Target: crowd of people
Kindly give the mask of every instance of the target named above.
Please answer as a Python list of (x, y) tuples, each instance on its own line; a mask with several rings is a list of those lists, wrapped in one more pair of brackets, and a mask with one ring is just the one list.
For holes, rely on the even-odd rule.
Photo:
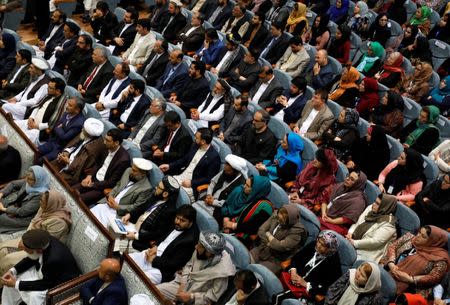
[[(26, 21), (38, 21), (37, 45), (17, 44), (17, 37), (10, 31), (0, 32), (0, 94), (2, 110), (37, 150), (33, 166), (22, 169), (21, 148), (9, 145), (7, 133), (0, 135), (0, 234), (26, 233), (0, 243), (1, 304), (43, 304), (48, 290), (80, 275), (79, 264), (64, 243), (72, 227), (71, 211), (60, 192), (50, 189), (50, 174), (41, 166), (48, 163), (88, 209), (98, 224), (109, 230), (114, 238), (114, 254), (118, 257), (125, 251), (166, 299), (178, 304), (278, 304), (290, 297), (305, 305), (385, 304), (388, 297), (393, 304), (445, 304), (450, 302), (450, 262), (448, 246), (450, 223), (450, 152), (449, 125), (442, 125), (450, 114), (450, 57), (436, 61), (430, 48), (436, 46), (448, 51), (450, 40), (450, 4), (443, 1), (370, 0), (366, 1), (208, 0), (158, 0), (146, 9), (144, 1), (120, 0), (117, 10), (104, 1), (79, 0), (77, 11), (83, 13), (83, 27), (67, 17), (54, 0), (46, 7), (38, 7), (29, 0), (26, 9)], [(79, 295), (85, 304), (129, 304), (149, 304), (145, 296), (128, 296), (124, 278), (120, 274), (120, 259), (106, 258), (99, 266), (98, 276), (82, 285)], [(247, 248), (251, 263), (262, 265), (280, 281), (285, 291), (272, 297), (255, 271), (238, 268), (226, 244), (231, 234)], [(397, 210), (405, 208), (420, 219), (420, 226), (405, 234), (400, 227)], [(343, 243), (353, 246), (358, 261), (350, 269), (341, 267)], [(382, 277), (389, 276), (396, 285), (396, 296), (383, 295)], [(303, 220), (306, 213), (313, 215), (319, 234), (309, 232)], [(287, 200), (279, 203), (270, 194), (276, 185), (285, 191)], [(17, 3), (0, 2), (0, 21)], [(200, 215), (218, 226), (199, 230)], [(377, 196), (367, 197), (369, 185), (377, 185)], [(432, 178), (425, 166), (437, 168)], [(176, 204), (185, 193), (187, 202)], [(355, 47), (355, 37), (363, 42)], [(308, 160), (306, 151), (315, 153)], [(163, 177), (154, 182), (155, 173)], [(404, 32), (395, 33), (396, 25)]]

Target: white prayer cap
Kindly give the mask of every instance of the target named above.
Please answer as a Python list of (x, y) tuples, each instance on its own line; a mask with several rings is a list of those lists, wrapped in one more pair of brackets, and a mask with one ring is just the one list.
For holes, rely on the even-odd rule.
[(136, 294), (132, 296), (130, 300), (130, 305), (154, 305), (154, 303), (147, 294)]
[(104, 124), (99, 120), (94, 118), (88, 118), (84, 123), (83, 128), (87, 134), (88, 134), (92, 137), (96, 137), (100, 136), (103, 132), (104, 128)]
[(236, 170), (242, 173), (246, 179), (248, 176), (248, 171), (247, 164), (246, 160), (238, 156), (231, 154), (230, 154), (225, 157), (225, 161), (230, 165)]
[(176, 6), (181, 8), (183, 5), (181, 1), (179, 0), (170, 0), (170, 2), (171, 2), (176, 5)]
[(32, 64), (37, 68), (41, 70), (44, 70), (49, 69), (49, 66), (46, 60), (42, 58), (38, 57), (33, 57), (32, 60)]
[(133, 164), (140, 169), (144, 171), (148, 171), (152, 169), (152, 164), (150, 161), (143, 158), (133, 158)]

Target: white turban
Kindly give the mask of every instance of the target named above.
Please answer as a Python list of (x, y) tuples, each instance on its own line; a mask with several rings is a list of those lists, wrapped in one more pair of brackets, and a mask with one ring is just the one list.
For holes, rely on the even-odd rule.
[(225, 161), (236, 170), (242, 173), (245, 179), (246, 178), (247, 180), (248, 176), (248, 172), (247, 161), (244, 159), (238, 156), (231, 154), (230, 154), (225, 157)]
[(38, 57), (33, 57), (32, 60), (32, 64), (37, 68), (41, 70), (45, 70), (49, 69), (49, 65), (47, 61), (45, 59)]
[(84, 123), (83, 128), (87, 134), (88, 134), (92, 137), (96, 137), (100, 136), (103, 132), (104, 128), (104, 124), (99, 120), (94, 118), (88, 118)]
[(144, 171), (150, 171), (152, 168), (153, 167), (151, 162), (150, 161), (143, 158), (133, 158), (133, 164), (140, 169)]

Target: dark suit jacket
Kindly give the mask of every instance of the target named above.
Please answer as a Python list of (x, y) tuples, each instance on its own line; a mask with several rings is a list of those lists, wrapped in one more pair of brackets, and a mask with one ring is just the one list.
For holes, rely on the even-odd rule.
[[(43, 259), (41, 269), (43, 276), (42, 280), (27, 281), (21, 280), (19, 284), (19, 291), (41, 291), (53, 288), (58, 285), (76, 277), (81, 273), (74, 258), (67, 246), (66, 246), (56, 238), (50, 235), (50, 244), (43, 252)], [(26, 257), (14, 266), (14, 267), (19, 275), (31, 268), (35, 268), (36, 261)]]
[(143, 65), (143, 67), (138, 70), (138, 73), (142, 75), (145, 79), (148, 86), (156, 86), (157, 81), (163, 74), (166, 68), (169, 61), (169, 53), (165, 52), (154, 62), (149, 70), (146, 74), (146, 75), (143, 74), (147, 66), (151, 61), (157, 54), (153, 51), (152, 51), (149, 57), (145, 62)]
[(184, 110), (189, 112), (189, 108), (196, 108), (200, 106), (210, 91), (209, 82), (204, 76), (199, 79), (194, 79), (189, 77), (183, 89), (177, 99), (181, 102), (181, 108)]
[[(166, 128), (164, 124), (164, 113), (157, 117), (156, 119), (150, 127), (146, 132), (140, 143), (140, 149), (142, 152), (144, 158), (148, 158), (152, 152), (152, 146), (156, 145), (159, 147), (165, 144), (163, 142), (166, 136)], [(141, 129), (152, 115), (148, 109), (142, 118), (130, 134), (129, 138), (134, 139)]]
[[(261, 66), (257, 61), (253, 64), (248, 64), (241, 60), (237, 66), (239, 73), (235, 73), (235, 68), (228, 72), (229, 80), (229, 84), (241, 92), (246, 91), (248, 92), (258, 80), (258, 76)], [(239, 80), (240, 75), (246, 78), (245, 80)], [(221, 77), (225, 77), (225, 75), (218, 75)]]
[(62, 42), (61, 45), (64, 48), (60, 51), (56, 51), (55, 54), (56, 59), (55, 64), (53, 70), (59, 72), (57, 73), (63, 74), (64, 70), (64, 67), (67, 63), (69, 59), (75, 51), (78, 38), (78, 35), (73, 36), (70, 40)]
[(163, 74), (157, 82), (156, 87), (163, 95), (165, 98), (169, 98), (171, 93), (174, 92), (178, 95), (180, 95), (183, 88), (188, 79), (188, 68), (184, 63), (180, 63), (177, 68), (170, 77), (164, 85), (164, 81), (169, 73), (173, 66), (170, 64), (168, 64)]
[[(203, 156), (199, 161), (193, 171), (192, 179), (191, 184), (195, 194), (198, 186), (209, 183), (214, 176), (218, 173), (220, 169), (221, 161), (219, 154), (211, 144), (206, 152)], [(198, 145), (194, 143), (188, 153), (184, 152), (184, 157), (173, 162), (169, 163), (170, 172), (174, 174), (180, 174), (190, 163), (198, 150)]]
[(230, 18), (232, 10), (231, 4), (229, 1), (226, 6), (222, 8), (222, 9), (212, 24), (216, 30), (220, 31), (224, 25), (226, 21)]
[(76, 88), (78, 84), (82, 81), (83, 76), (92, 64), (92, 55), (93, 49), (87, 50), (82, 50), (77, 47), (67, 63), (70, 74), (67, 83), (71, 86)]
[[(303, 109), (306, 104), (307, 100), (308, 101), (305, 94), (302, 94), (297, 96), (297, 97), (294, 101), (289, 107), (285, 108), (284, 109), (284, 122), (288, 123), (291, 122), (296, 122), (300, 119)], [(277, 113), (283, 109), (282, 105), (277, 103), (276, 105), (275, 103), (273, 114)], [(290, 97), (290, 96), (289, 92), (285, 92), (284, 94), (287, 98), (289, 101)]]
[[(50, 40), (46, 43), (44, 53), (44, 58), (48, 60), (51, 56), (56, 46), (60, 45), (65, 39), (63, 32), (64, 25), (62, 24), (55, 33)], [(55, 26), (54, 24), (51, 24), (46, 33), (42, 38), (43, 42), (44, 41), (49, 37), (51, 32)]]
[(2, 184), (18, 179), (20, 173), (21, 167), (21, 158), (19, 152), (13, 147), (9, 145), (6, 150), (0, 152), (0, 184)]
[[(275, 101), (278, 96), (282, 95), (284, 89), (283, 88), (279, 81), (275, 78), (273, 78), (273, 79), (259, 99), (258, 104), (263, 108), (271, 107), (274, 105)], [(252, 88), (249, 93), (249, 97), (253, 98), (262, 83), (260, 79)]]
[[(180, 11), (178, 14), (174, 16), (173, 20), (169, 23), (171, 15), (169, 13), (167, 23), (164, 23), (164, 25), (162, 29), (164, 32), (163, 36), (168, 42), (172, 43), (176, 43), (178, 33), (186, 26), (187, 22), (186, 18)], [(165, 32), (164, 30), (165, 27)]]
[[(152, 266), (160, 270), (162, 275), (162, 282), (167, 282), (174, 279), (174, 274), (179, 270), (183, 268), (185, 264), (189, 261), (191, 257), (199, 238), (199, 231), (196, 223), (193, 223), (191, 227), (185, 230), (168, 245), (161, 256), (156, 256), (152, 262)], [(164, 240), (165, 239), (161, 239), (158, 244)]]
[[(188, 130), (182, 124), (179, 129), (173, 138), (168, 152), (164, 152), (163, 161), (164, 163), (168, 163), (176, 161), (184, 156), (191, 146), (193, 141), (191, 136)], [(171, 132), (166, 132), (166, 135), (162, 142), (163, 143), (160, 149), (163, 150), (166, 143)]]
[[(218, 74), (223, 75), (228, 75), (229, 71), (233, 70), (243, 59), (245, 52), (243, 48), (238, 48), (237, 50), (237, 54), (231, 63), (227, 65), (222, 66), (221, 70), (223, 70)], [(213, 64), (212, 62), (212, 66), (217, 67), (222, 60), (225, 55), (227, 54), (228, 50), (224, 47), (219, 53), (219, 55), (217, 59)]]
[[(93, 189), (101, 191), (106, 188), (113, 188), (117, 183), (120, 179), (123, 173), (130, 165), (130, 157), (127, 151), (121, 146), (120, 147), (112, 159), (108, 167), (103, 181), (98, 181), (95, 179), (93, 179)], [(93, 175), (94, 178), (99, 169), (102, 167), (105, 160), (108, 155), (109, 151), (105, 151), (100, 162), (93, 167), (86, 169), (86, 174)]]
[[(244, 305), (267, 305), (271, 304), (266, 292), (263, 284), (259, 281), (260, 287), (251, 293), (249, 297), (245, 300)], [(223, 293), (219, 299), (215, 304), (218, 305), (224, 305), (236, 294), (237, 290), (233, 282), (234, 280), (234, 276), (229, 278), (228, 286), (227, 290)]]
[(184, 29), (182, 29), (178, 36), (178, 40), (182, 42), (183, 42), (182, 49), (183, 53), (192, 52), (196, 52), (203, 44), (205, 36), (205, 30), (203, 26), (201, 26), (194, 30), (187, 36), (185, 34), (188, 30), (192, 28), (192, 26), (191, 25), (187, 25)]
[[(289, 45), (289, 39), (287, 34), (283, 33), (272, 45), (268, 52), (267, 53), (264, 58), (270, 63), (272, 64), (276, 64), (276, 63), (283, 55)], [(272, 39), (268, 39), (266, 44), (269, 44), (271, 40)]]
[(114, 37), (118, 37), (123, 39), (124, 43), (123, 46), (118, 46), (114, 40), (111, 40), (110, 45), (114, 45), (115, 46), (114, 50), (112, 54), (116, 56), (119, 55), (124, 52), (130, 47), (134, 40), (136, 33), (136, 25), (132, 24), (120, 35), (119, 35), (123, 29), (125, 25), (125, 21), (121, 21), (116, 27), (113, 31)]
[[(269, 33), (268, 31), (263, 24), (258, 30), (255, 35), (249, 46), (249, 48), (263, 50), (266, 44), (264, 43), (267, 41)], [(249, 40), (254, 27), (253, 25), (250, 25), (242, 40), (244, 44), (245, 43)]]
[[(128, 130), (137, 125), (141, 119), (144, 113), (151, 103), (150, 98), (146, 94), (142, 94), (135, 106), (128, 117), (126, 122), (123, 122)], [(119, 103), (118, 108), (119, 114), (115, 120), (110, 120), (117, 125), (121, 123), (120, 119), (120, 115), (124, 113), (128, 107), (130, 107), (133, 101), (134, 101), (134, 97), (128, 96), (125, 101)]]
[[(99, 290), (104, 283), (101, 279), (97, 277), (92, 279), (88, 281), (82, 285), (80, 291), (80, 295), (84, 305), (128, 305), (128, 297), (126, 285), (123, 277), (119, 274), (114, 281), (110, 283), (107, 287), (98, 293)], [(89, 302), (92, 297), (95, 297), (91, 303)]]
[(118, 23), (117, 17), (110, 11), (104, 16), (91, 21), (91, 26), (93, 30), (94, 36), (96, 39), (100, 40), (100, 44), (106, 45), (106, 40), (112, 39), (114, 37), (113, 30), (117, 27)]
[[(57, 127), (53, 130), (54, 136), (50, 141), (56, 142), (61, 148), (66, 146), (73, 138), (81, 132), (85, 119), (86, 119), (82, 113), (78, 114), (69, 121), (67, 119), (67, 113), (63, 113), (60, 119), (56, 124)], [(57, 126), (63, 125), (60, 127)]]
[(206, 0), (199, 10), (199, 12), (203, 14), (206, 21), (207, 20), (208, 20), (218, 5), (217, 0)]
[(162, 29), (161, 27), (163, 23), (161, 22), (167, 17), (168, 13), (168, 8), (169, 2), (165, 2), (167, 3), (163, 6), (159, 6), (157, 5), (151, 6), (149, 10), (152, 30), (154, 30), (160, 33), (161, 33)]
[[(245, 132), (251, 125), (253, 118), (252, 113), (247, 109), (242, 115), (241, 119), (239, 121), (237, 126), (230, 132), (228, 136), (226, 136), (224, 140), (227, 144), (231, 144), (240, 143), (241, 139)], [(234, 118), (236, 114), (234, 107), (231, 107), (224, 117), (220, 125), (220, 132), (224, 132), (228, 129)]]
[(17, 71), (21, 66), (17, 65), (14, 68), (11, 73), (8, 74), (7, 79), (6, 79), (8, 83), (2, 91), (2, 97), (6, 98), (6, 97), (10, 96), (15, 95), (25, 89), (26, 87), (30, 82), (30, 75), (28, 70), (29, 66), (29, 64), (27, 64), (20, 72), (13, 83), (9, 83)]
[[(90, 83), (90, 84), (86, 90), (85, 94), (83, 96), (87, 103), (94, 103), (98, 101), (98, 97), (103, 89), (109, 82), (113, 76), (113, 72), (114, 68), (109, 61), (106, 61), (101, 68), (100, 68), (95, 76)], [(79, 84), (83, 85), (97, 65), (93, 64), (84, 76), (80, 80)]]

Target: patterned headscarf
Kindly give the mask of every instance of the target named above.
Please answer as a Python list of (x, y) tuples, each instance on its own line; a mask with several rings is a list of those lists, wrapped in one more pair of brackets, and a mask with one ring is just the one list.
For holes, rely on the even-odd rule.
[(321, 231), (318, 235), (317, 240), (322, 239), (323, 239), (328, 249), (327, 255), (325, 256), (330, 256), (336, 253), (338, 249), (338, 241), (337, 237), (334, 232), (328, 231)]

